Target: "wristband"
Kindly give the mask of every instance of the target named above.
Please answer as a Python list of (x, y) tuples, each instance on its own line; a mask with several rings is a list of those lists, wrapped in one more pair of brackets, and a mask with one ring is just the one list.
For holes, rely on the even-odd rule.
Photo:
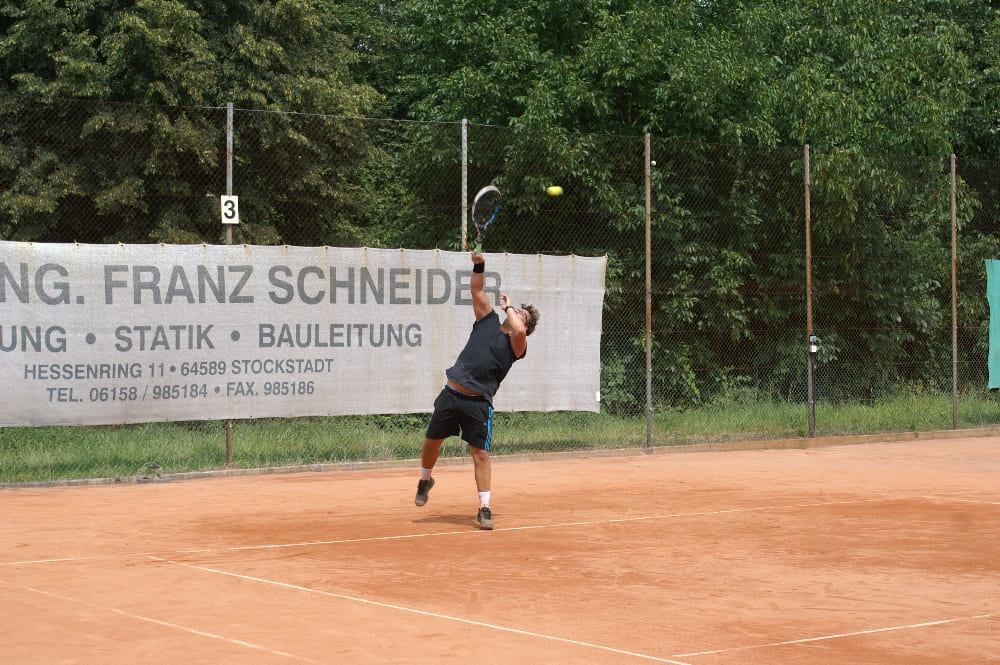
[(509, 305), (507, 306), (501, 307), (505, 314), (506, 313), (508, 309), (512, 308), (514, 306)]
[(475, 263), (473, 267), (473, 273), (484, 273), (485, 269), (485, 263), (483, 262), (481, 263)]

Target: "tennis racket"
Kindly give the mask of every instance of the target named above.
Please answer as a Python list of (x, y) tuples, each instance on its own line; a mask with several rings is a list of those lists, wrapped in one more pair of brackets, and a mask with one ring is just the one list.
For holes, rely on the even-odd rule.
[(482, 250), (482, 244), (487, 227), (494, 221), (499, 211), (500, 203), (500, 190), (496, 187), (491, 185), (482, 188), (477, 193), (472, 204), (471, 211), (473, 222), (477, 229), (476, 253), (480, 254)]

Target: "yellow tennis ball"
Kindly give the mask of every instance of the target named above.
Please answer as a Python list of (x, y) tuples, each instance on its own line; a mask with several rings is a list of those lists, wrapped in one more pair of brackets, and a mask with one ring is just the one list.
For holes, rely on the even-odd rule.
[(563, 188), (560, 186), (550, 186), (546, 188), (546, 193), (550, 196), (559, 196), (563, 194)]

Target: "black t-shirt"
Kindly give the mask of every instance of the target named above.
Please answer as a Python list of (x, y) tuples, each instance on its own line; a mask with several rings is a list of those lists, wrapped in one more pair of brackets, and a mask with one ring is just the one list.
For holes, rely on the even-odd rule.
[(492, 404), (496, 392), (500, 384), (517, 358), (511, 346), (509, 335), (502, 332), (498, 314), (494, 311), (474, 323), (469, 339), (454, 365), (446, 371), (446, 377), (480, 394)]

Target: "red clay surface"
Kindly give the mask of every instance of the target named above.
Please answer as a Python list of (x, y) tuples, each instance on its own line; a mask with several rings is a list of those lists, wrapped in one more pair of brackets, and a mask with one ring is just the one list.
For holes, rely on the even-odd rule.
[(534, 663), (640, 664), (899, 665), (1000, 663), (1000, 437), (982, 437), (810, 448), (528, 460), (494, 458), (494, 532), (478, 531), (472, 521), (477, 506), (471, 464), (440, 466), (427, 506), (413, 506), (417, 467), (276, 474), (153, 483), (0, 489), (0, 664), (193, 665), (203, 663), (497, 664)]

